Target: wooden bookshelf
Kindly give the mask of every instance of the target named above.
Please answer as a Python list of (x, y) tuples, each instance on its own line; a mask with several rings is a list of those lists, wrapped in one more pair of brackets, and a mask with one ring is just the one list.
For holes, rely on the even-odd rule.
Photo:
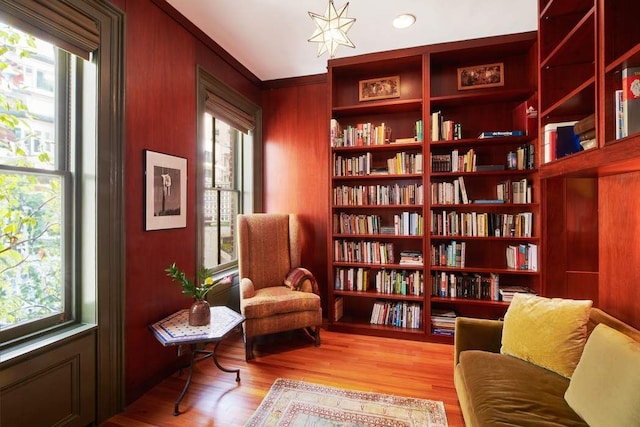
[[(528, 169), (506, 169), (508, 153), (526, 145), (537, 144), (537, 121), (521, 136), (479, 139), (480, 132), (510, 130), (521, 125), (514, 118), (514, 110), (526, 101), (533, 102), (537, 94), (536, 32), (431, 46), (329, 61), (330, 115), (340, 126), (339, 136), (345, 128), (365, 124), (390, 128), (388, 140), (376, 145), (332, 140), (330, 146), (330, 216), (328, 221), (331, 232), (328, 239), (329, 315), (331, 329), (347, 332), (451, 343), (451, 338), (432, 334), (431, 309), (454, 309), (458, 314), (497, 319), (505, 313), (507, 303), (479, 299), (432, 296), (432, 275), (439, 272), (489, 275), (496, 272), (507, 283), (540, 289), (540, 272), (507, 268), (506, 247), (510, 245), (540, 245), (540, 211), (537, 161)], [(464, 240), (469, 248), (468, 266), (464, 268), (434, 267), (430, 265), (431, 246), (457, 239), (452, 236), (433, 235), (430, 231), (432, 209), (514, 215), (524, 211), (532, 213), (532, 235), (527, 237), (459, 236), (458, 241)], [(508, 180), (528, 180), (532, 199), (529, 203), (492, 203), (457, 205), (431, 203), (430, 186), (434, 182), (451, 180), (463, 175), (474, 197), (485, 199), (495, 198), (496, 184)], [(412, 212), (422, 217), (422, 231), (413, 235), (370, 232), (357, 234), (344, 232), (336, 222), (357, 217), (389, 227), (401, 212)], [(501, 62), (504, 67), (504, 86), (484, 89), (457, 90), (457, 67)], [(473, 149), (484, 164), (506, 165), (504, 170), (474, 171), (460, 173), (431, 171), (430, 155)], [(372, 323), (372, 312), (378, 303), (403, 304), (420, 307), (420, 321), (417, 327)], [(406, 272), (421, 277), (420, 291), (415, 294), (387, 293), (376, 290), (374, 276), (383, 272)], [(358, 81), (396, 75), (400, 77), (400, 91), (395, 98), (359, 102)], [(380, 203), (357, 199), (365, 188), (397, 186), (420, 187), (422, 194), (414, 199)], [(349, 242), (392, 245), (393, 260), (346, 260), (341, 254)], [(463, 125), (463, 138), (455, 141), (431, 141), (431, 112), (439, 110)], [(385, 161), (398, 153), (422, 156), (421, 170), (409, 170), (404, 173), (380, 173)], [(422, 252), (423, 265), (402, 265), (398, 260), (402, 251)], [(341, 275), (346, 271), (366, 277), (366, 285), (345, 286)], [(396, 139), (415, 137), (417, 121), (422, 121), (422, 135), (414, 142), (394, 143)], [(335, 304), (340, 299), (342, 318), (335, 320)], [(358, 172), (343, 173), (346, 164), (358, 165)], [(363, 159), (364, 167), (354, 159)], [(376, 173), (370, 173), (368, 167), (375, 169)], [(337, 193), (348, 200), (338, 199)]]
[(622, 88), (622, 72), (626, 67), (640, 67), (640, 29), (635, 18), (640, 12), (640, 3), (630, 0), (615, 2), (607, 0), (540, 0), (539, 5), (539, 63), (540, 133), (548, 123), (578, 120), (595, 113), (596, 146), (541, 165), (542, 209), (545, 252), (544, 293), (549, 296), (592, 299), (595, 305), (635, 326), (640, 324), (637, 303), (640, 293), (635, 283), (637, 278), (638, 252), (629, 248), (634, 238), (640, 205), (636, 198), (627, 196), (635, 191), (640, 175), (640, 132), (619, 138), (616, 134), (617, 115), (615, 93)]

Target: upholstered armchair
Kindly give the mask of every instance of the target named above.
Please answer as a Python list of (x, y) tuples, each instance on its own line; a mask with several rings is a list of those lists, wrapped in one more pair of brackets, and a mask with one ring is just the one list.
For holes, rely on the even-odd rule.
[(246, 319), (244, 326), (245, 356), (247, 361), (253, 358), (253, 341), (255, 337), (289, 330), (302, 329), (313, 339), (316, 346), (320, 344), (319, 332), (322, 321), (322, 312), (318, 287), (312, 274), (300, 266), (300, 227), (296, 216), (285, 214), (239, 214), (238, 219), (240, 291), (240, 311)]

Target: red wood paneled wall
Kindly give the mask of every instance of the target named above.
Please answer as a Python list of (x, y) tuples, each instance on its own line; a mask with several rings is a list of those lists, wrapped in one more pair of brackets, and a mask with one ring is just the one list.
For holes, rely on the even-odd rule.
[[(166, 277), (163, 270), (172, 262), (194, 275), (196, 267), (195, 197), (196, 119), (196, 70), (199, 65), (256, 103), (260, 104), (260, 81), (246, 77), (246, 70), (237, 70), (232, 62), (215, 52), (216, 46), (206, 44), (176, 20), (161, 2), (149, 0), (112, 0), (114, 4), (126, 13), (126, 61), (125, 130), (126, 158), (125, 173), (126, 191), (125, 214), (126, 223), (125, 254), (126, 258), (125, 311), (126, 320), (125, 341), (125, 390), (127, 403), (133, 401), (153, 385), (176, 370), (176, 352), (174, 347), (163, 348), (149, 332), (148, 325), (179, 309), (188, 307), (191, 301), (182, 295), (180, 289)], [(144, 161), (143, 152), (144, 148), (186, 158), (188, 163), (187, 209), (187, 227), (181, 229), (144, 231)]]
[(328, 87), (325, 75), (319, 81), (275, 88), (266, 88), (263, 92), (263, 130), (265, 171), (264, 176), (264, 206), (266, 212), (282, 212), (298, 214), (302, 221), (305, 241), (303, 245), (302, 264), (313, 272), (318, 281), (322, 292), (323, 310), (326, 317), (327, 264), (326, 253), (328, 206), (329, 123), (328, 112)]
[(599, 225), (600, 259), (599, 305), (603, 310), (640, 329), (640, 222), (637, 215), (640, 210), (640, 200), (637, 196), (640, 192), (640, 172), (622, 174), (599, 178), (599, 200), (598, 219)]

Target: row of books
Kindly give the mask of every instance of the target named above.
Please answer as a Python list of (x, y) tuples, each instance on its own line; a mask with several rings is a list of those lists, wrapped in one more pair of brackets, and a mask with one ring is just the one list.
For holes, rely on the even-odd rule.
[(370, 241), (354, 241), (338, 239), (334, 241), (334, 262), (352, 262), (374, 264), (393, 264), (395, 261), (393, 249), (393, 243), (388, 242)]
[(335, 272), (334, 289), (345, 291), (358, 291), (365, 292), (372, 288), (377, 292), (392, 295), (411, 295), (420, 296), (424, 294), (424, 281), (422, 272), (414, 270), (398, 270), (394, 269), (388, 270), (378, 270), (372, 278), (370, 269), (361, 267), (353, 268), (337, 268)]
[(448, 243), (443, 243), (436, 245), (431, 245), (430, 252), (430, 264), (432, 267), (443, 266), (449, 267), (464, 268), (466, 263), (466, 242), (452, 241)]
[(431, 210), (430, 234), (440, 236), (497, 237), (533, 237), (533, 212), (508, 213), (493, 213), (442, 211), (437, 211)]
[(396, 184), (386, 185), (372, 185), (338, 186), (333, 188), (333, 205), (338, 206), (403, 205), (422, 205), (424, 201), (424, 193), (422, 184)]
[(549, 123), (544, 126), (544, 134), (542, 154), (543, 163), (547, 163), (565, 156), (582, 150), (579, 137), (574, 133), (574, 127), (577, 121), (568, 121), (562, 122)]
[(385, 167), (373, 167), (374, 161), (372, 153), (366, 153), (356, 156), (344, 157), (335, 153), (333, 157), (334, 165), (334, 176), (362, 176), (394, 174), (421, 174), (423, 170), (422, 153), (398, 152), (393, 157), (386, 159)]
[(424, 294), (424, 281), (422, 271), (400, 270), (391, 269), (393, 270), (378, 270), (375, 276), (375, 290), (380, 293), (402, 295), (411, 295), (420, 296)]
[(514, 151), (509, 152), (507, 156), (507, 169), (514, 170), (530, 170), (535, 168), (535, 148), (534, 144), (523, 144)]
[(381, 219), (379, 215), (369, 215), (355, 214), (339, 213), (333, 215), (333, 234), (379, 234), (381, 231)]
[(532, 202), (532, 187), (527, 179), (511, 180), (502, 181), (496, 185), (496, 199), (481, 199), (471, 200), (465, 185), (464, 177), (461, 176), (450, 182), (432, 182), (430, 188), (430, 199), (432, 204), (463, 204), (476, 203), (480, 204), (489, 203), (503, 203), (524, 204)]
[(418, 303), (383, 301), (376, 301), (373, 306), (371, 316), (370, 323), (374, 325), (383, 325), (414, 329), (420, 329), (422, 322), (422, 306)]
[(523, 178), (518, 180), (503, 181), (496, 185), (496, 199), (505, 203), (522, 204), (533, 203), (533, 189), (528, 179)]
[(431, 295), (446, 298), (462, 298), (500, 301), (500, 290), (500, 279), (498, 274), (489, 273), (484, 275), (478, 274), (455, 273), (439, 272), (434, 272), (431, 277)]
[(370, 123), (360, 123), (353, 125), (347, 125), (343, 129), (337, 119), (331, 119), (330, 124), (330, 141), (332, 147), (343, 147), (360, 146), (381, 145), (396, 142), (400, 143), (415, 142), (423, 142), (423, 125), (422, 120), (416, 120), (414, 128), (414, 135), (411, 137), (392, 139), (392, 129), (383, 122), (377, 125)]
[(538, 267), (538, 254), (537, 245), (529, 243), (530, 244), (509, 245), (506, 249), (506, 254), (507, 268), (521, 270), (537, 271)]
[(431, 153), (430, 156), (431, 172), (473, 172), (477, 171), (476, 158), (476, 154), (474, 149), (469, 149), (465, 154), (459, 154), (458, 150), (454, 150), (450, 153), (442, 154), (437, 154)]
[(622, 70), (622, 89), (615, 92), (616, 122), (616, 138), (623, 138), (635, 133), (640, 132), (640, 67), (627, 67)]
[(335, 272), (334, 289), (348, 291), (368, 291), (369, 275), (369, 269), (365, 268), (337, 268)]
[(399, 214), (394, 214), (394, 235), (408, 235), (419, 236), (424, 235), (424, 225), (423, 216), (418, 212), (410, 212), (406, 211)]
[(462, 125), (451, 120), (444, 120), (444, 118), (441, 111), (436, 111), (431, 114), (431, 140), (434, 141), (446, 140), (446, 141), (462, 139)]
[(454, 204), (469, 203), (469, 200), (463, 176), (455, 179), (451, 182), (432, 182), (430, 188), (430, 199), (432, 204)]
[(455, 324), (455, 320), (457, 316), (456, 312), (452, 310), (443, 309), (439, 309), (433, 308), (431, 311), (431, 331), (433, 335), (446, 336), (454, 336)]

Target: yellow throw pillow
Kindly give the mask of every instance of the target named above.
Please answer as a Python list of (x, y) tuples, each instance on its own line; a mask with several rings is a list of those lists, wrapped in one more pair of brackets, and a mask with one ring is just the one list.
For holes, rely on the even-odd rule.
[(591, 426), (640, 426), (640, 343), (620, 332), (603, 324), (599, 324), (590, 335), (581, 358), (575, 370), (564, 398), (572, 409)]
[(503, 328), (501, 354), (507, 354), (519, 358), (557, 373), (567, 378), (571, 377), (583, 351), (587, 335), (587, 325), (593, 301), (587, 300), (575, 300), (554, 298), (550, 299), (529, 294), (516, 293), (505, 315)]

